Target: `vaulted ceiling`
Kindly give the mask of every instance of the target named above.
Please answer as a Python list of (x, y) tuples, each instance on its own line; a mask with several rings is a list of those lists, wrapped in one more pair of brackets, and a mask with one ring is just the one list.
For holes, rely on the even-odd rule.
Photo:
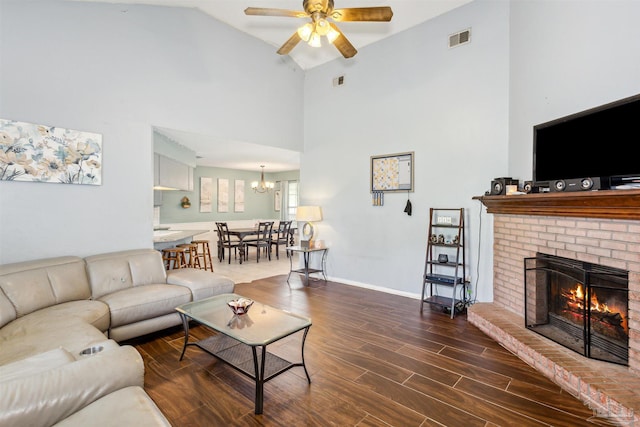
[[(248, 7), (252, 7), (303, 10), (303, 0), (73, 0), (91, 2), (114, 3), (125, 5), (154, 5), (158, 6), (195, 8), (230, 26), (264, 41), (273, 46), (274, 56), (279, 48), (309, 18), (299, 18), (268, 16), (247, 16), (243, 11)], [(340, 22), (339, 27), (356, 49), (366, 46), (422, 23), (474, 0), (334, 0), (335, 8), (390, 6), (393, 12), (393, 16), (390, 22)], [(215, 143), (215, 159), (206, 156), (198, 161), (198, 165), (238, 169), (257, 169), (260, 164), (270, 165), (265, 171), (270, 172), (298, 169), (300, 156), (297, 152), (252, 144), (238, 148), (239, 143), (229, 144), (222, 142), (212, 142), (208, 136), (194, 134), (178, 130), (158, 129), (163, 134), (199, 153), (211, 152), (211, 145)], [(325, 43), (319, 49), (300, 42), (289, 54), (290, 58), (305, 70), (336, 59), (346, 61), (335, 47)], [(238, 156), (239, 148), (243, 154)]]

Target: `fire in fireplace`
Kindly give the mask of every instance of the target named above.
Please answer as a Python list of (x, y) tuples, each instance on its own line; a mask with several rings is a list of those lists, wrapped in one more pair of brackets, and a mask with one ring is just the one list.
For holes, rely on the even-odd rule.
[(620, 269), (540, 253), (535, 257), (525, 259), (525, 327), (588, 357), (624, 365), (628, 365), (628, 272)]

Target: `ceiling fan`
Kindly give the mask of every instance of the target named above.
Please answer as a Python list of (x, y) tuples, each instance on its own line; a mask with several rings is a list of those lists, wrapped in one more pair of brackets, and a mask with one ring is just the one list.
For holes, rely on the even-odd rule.
[(345, 58), (351, 58), (358, 52), (337, 26), (332, 21), (340, 22), (367, 21), (373, 22), (380, 21), (389, 22), (394, 14), (390, 7), (369, 7), (334, 9), (334, 0), (303, 0), (303, 11), (298, 11), (283, 9), (249, 7), (245, 9), (245, 15), (273, 16), (303, 18), (311, 18), (311, 22), (304, 24), (280, 47), (277, 53), (283, 55), (288, 54), (302, 39), (314, 47), (321, 47), (321, 36), (326, 36), (328, 41), (333, 44)]

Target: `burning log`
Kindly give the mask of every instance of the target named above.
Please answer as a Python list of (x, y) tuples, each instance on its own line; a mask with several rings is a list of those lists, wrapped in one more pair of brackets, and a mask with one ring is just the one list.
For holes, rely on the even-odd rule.
[(611, 311), (607, 305), (599, 302), (594, 292), (591, 296), (589, 305), (588, 304), (581, 284), (577, 284), (575, 289), (563, 290), (560, 295), (564, 302), (567, 311), (582, 319), (588, 309), (591, 320), (592, 327), (602, 333), (620, 338), (624, 338), (627, 334), (625, 327), (625, 319), (621, 313)]

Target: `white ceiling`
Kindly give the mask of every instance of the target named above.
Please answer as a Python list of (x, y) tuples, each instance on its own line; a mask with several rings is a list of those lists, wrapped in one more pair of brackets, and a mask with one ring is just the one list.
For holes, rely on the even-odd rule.
[[(306, 20), (297, 18), (260, 16), (246, 16), (243, 11), (248, 7), (261, 7), (296, 10), (303, 11), (302, 0), (73, 0), (128, 4), (136, 4), (178, 7), (196, 8), (222, 22), (264, 41), (273, 46), (274, 56), (278, 49), (296, 30)], [(390, 6), (394, 15), (390, 22), (344, 22), (337, 24), (356, 50), (436, 17), (474, 0), (334, 0), (335, 8)], [(174, 130), (162, 129), (162, 133), (174, 140), (190, 148), (204, 158), (198, 160), (198, 165), (251, 170), (258, 170), (263, 163), (267, 172), (298, 169), (300, 156), (297, 152), (238, 142), (224, 141), (212, 141), (210, 137)], [(320, 48), (312, 48), (302, 41), (288, 55), (303, 69), (309, 69), (335, 59), (345, 61), (335, 47), (326, 43)], [(209, 152), (215, 152), (215, 157), (209, 157)]]
[(195, 152), (198, 157), (196, 165), (232, 169), (260, 171), (260, 166), (265, 165), (264, 173), (298, 170), (300, 163), (300, 152), (240, 141), (218, 140), (210, 136), (159, 127), (155, 127), (154, 130), (166, 136), (175, 142), (187, 147)]

